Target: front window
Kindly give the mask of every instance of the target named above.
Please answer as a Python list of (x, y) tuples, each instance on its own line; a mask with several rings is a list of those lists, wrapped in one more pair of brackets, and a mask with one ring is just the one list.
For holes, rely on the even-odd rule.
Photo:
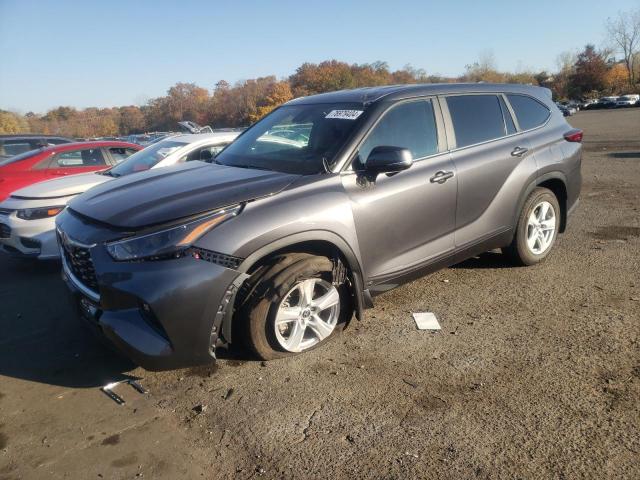
[(334, 164), (336, 155), (359, 124), (362, 118), (363, 108), (361, 104), (340, 104), (289, 105), (281, 107), (267, 116), (252, 127), (216, 157), (216, 163), (229, 166), (263, 169), (298, 174), (311, 174), (323, 172)]
[(168, 156), (180, 148), (184, 147), (188, 143), (170, 140), (166, 140), (157, 143), (135, 153), (105, 173), (109, 175), (116, 177), (150, 169)]

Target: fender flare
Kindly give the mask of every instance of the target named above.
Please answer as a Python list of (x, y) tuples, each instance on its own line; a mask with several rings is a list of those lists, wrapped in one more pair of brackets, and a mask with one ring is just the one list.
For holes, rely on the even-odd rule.
[(560, 171), (549, 171), (533, 179), (523, 190), (519, 198), (516, 210), (513, 215), (513, 221), (512, 221), (514, 236), (517, 226), (518, 218), (521, 212), (525, 202), (530, 193), (538, 186), (546, 181), (554, 179), (555, 180), (559, 180), (563, 182), (566, 189), (567, 181), (566, 175)]
[[(357, 319), (363, 319), (363, 309), (373, 307), (370, 294), (364, 290), (364, 281), (360, 261), (351, 247), (342, 237), (332, 232), (324, 230), (316, 230), (302, 232), (280, 238), (261, 247), (245, 258), (236, 270), (243, 275), (243, 281), (247, 276), (247, 272), (259, 261), (269, 255), (281, 250), (303, 243), (313, 241), (327, 242), (337, 249), (346, 261), (352, 276), (355, 303), (354, 308)], [(226, 312), (222, 327), (226, 340), (231, 342), (231, 325), (233, 321), (233, 309), (229, 308)], [(230, 304), (235, 302), (235, 295)]]

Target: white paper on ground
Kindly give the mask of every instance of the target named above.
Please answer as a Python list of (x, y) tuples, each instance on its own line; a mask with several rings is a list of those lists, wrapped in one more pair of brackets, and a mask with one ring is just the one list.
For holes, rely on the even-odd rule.
[(430, 312), (418, 312), (412, 314), (419, 330), (440, 330), (441, 328), (439, 323), (434, 313)]

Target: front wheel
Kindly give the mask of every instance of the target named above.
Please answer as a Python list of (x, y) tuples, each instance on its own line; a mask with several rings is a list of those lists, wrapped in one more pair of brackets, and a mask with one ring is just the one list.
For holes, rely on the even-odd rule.
[(540, 262), (548, 256), (554, 246), (560, 226), (560, 216), (561, 212), (557, 198), (552, 191), (546, 188), (536, 187), (531, 193), (525, 202), (516, 227), (516, 232), (512, 244), (502, 250), (516, 263), (522, 265), (532, 265)]
[(269, 265), (258, 270), (250, 280), (247, 296), (236, 320), (244, 326), (241, 333), (245, 344), (260, 358), (266, 360), (284, 357), (313, 349), (324, 343), (344, 328), (353, 313), (348, 287), (344, 284), (336, 285), (332, 277), (333, 263), (329, 258), (301, 253), (295, 253), (278, 257)]

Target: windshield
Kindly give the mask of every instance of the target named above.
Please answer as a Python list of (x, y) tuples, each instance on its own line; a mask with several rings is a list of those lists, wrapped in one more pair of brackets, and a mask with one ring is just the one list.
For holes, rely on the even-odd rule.
[(0, 167), (8, 165), (13, 163), (19, 161), (29, 158), (39, 153), (43, 149), (38, 149), (34, 150), (30, 150), (20, 154), (11, 156), (7, 158), (3, 158), (0, 155)]
[(165, 140), (149, 146), (135, 153), (116, 166), (104, 173), (116, 177), (125, 175), (136, 172), (147, 170), (151, 168), (171, 154), (188, 143), (171, 140)]
[(334, 163), (336, 154), (344, 144), (361, 120), (363, 109), (362, 104), (339, 104), (290, 105), (281, 107), (262, 119), (216, 157), (216, 163), (229, 166), (263, 169), (298, 174), (311, 174), (323, 172)]

